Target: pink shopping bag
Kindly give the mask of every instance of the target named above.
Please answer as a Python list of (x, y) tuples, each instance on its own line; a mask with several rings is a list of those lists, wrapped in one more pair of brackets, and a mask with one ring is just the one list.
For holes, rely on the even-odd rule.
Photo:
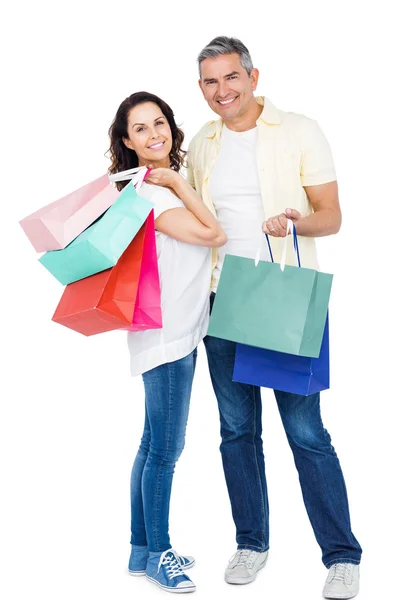
[(63, 249), (108, 209), (115, 201), (119, 195), (119, 191), (111, 185), (108, 175), (106, 174), (62, 198), (38, 210), (20, 221), (21, 226), (37, 252)]
[(147, 219), (145, 226), (146, 227), (142, 261), (137, 294), (132, 322), (126, 329), (130, 331), (140, 331), (150, 329), (157, 329), (162, 328), (161, 293), (158, 267), (154, 221), (154, 211), (152, 210)]
[[(144, 240), (142, 261), (132, 323), (129, 327), (123, 328), (131, 331), (141, 331), (149, 329), (157, 329), (162, 328), (161, 294), (157, 255), (154, 221), (154, 211), (152, 210), (147, 219), (145, 226), (145, 236)], [(115, 182), (128, 180), (132, 180), (136, 189), (140, 189), (143, 182), (152, 170), (145, 167), (128, 169), (128, 170), (110, 175), (110, 180)]]

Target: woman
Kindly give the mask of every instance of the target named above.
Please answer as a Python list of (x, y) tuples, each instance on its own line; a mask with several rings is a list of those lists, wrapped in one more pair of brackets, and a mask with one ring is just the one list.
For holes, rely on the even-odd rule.
[[(145, 422), (142, 440), (133, 466), (131, 480), (131, 538), (132, 550), (129, 563), (131, 575), (143, 575), (168, 592), (190, 592), (195, 590), (194, 584), (183, 571), (194, 564), (194, 558), (179, 556), (171, 547), (168, 529), (169, 506), (172, 480), (175, 464), (183, 450), (192, 383), (195, 369), (197, 346), (207, 333), (209, 306), (209, 290), (211, 274), (211, 248), (225, 245), (226, 237), (218, 222), (189, 185), (179, 173), (185, 153), (181, 149), (184, 137), (183, 132), (177, 127), (171, 108), (157, 96), (141, 91), (126, 99), (120, 106), (109, 131), (110, 138), (111, 174), (139, 166), (147, 166), (153, 169), (138, 193), (155, 204), (154, 209), (158, 262), (161, 283), (162, 329), (128, 333), (132, 375), (142, 374), (145, 390)], [(120, 189), (128, 183), (119, 183)]]

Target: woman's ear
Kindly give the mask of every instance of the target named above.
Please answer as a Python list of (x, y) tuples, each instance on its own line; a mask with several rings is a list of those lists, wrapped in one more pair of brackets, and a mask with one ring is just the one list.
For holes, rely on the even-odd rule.
[(128, 139), (130, 138), (122, 138), (123, 142), (127, 148), (133, 150), (133, 148), (130, 140)]

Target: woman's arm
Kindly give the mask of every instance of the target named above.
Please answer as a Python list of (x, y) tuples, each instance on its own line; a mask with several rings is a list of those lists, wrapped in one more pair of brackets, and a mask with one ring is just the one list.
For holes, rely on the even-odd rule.
[(218, 221), (183, 177), (173, 170), (164, 168), (152, 169), (145, 182), (170, 188), (184, 204), (186, 208), (173, 208), (162, 213), (155, 221), (155, 226), (157, 230), (173, 238), (186, 243), (208, 247), (221, 247), (228, 241), (226, 235)]

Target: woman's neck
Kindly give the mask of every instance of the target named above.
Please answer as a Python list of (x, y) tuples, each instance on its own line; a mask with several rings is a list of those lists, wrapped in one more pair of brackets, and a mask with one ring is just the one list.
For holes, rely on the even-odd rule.
[(152, 166), (152, 168), (170, 168), (170, 161), (169, 156), (166, 157), (160, 160), (156, 160), (152, 161), (139, 159), (139, 167), (144, 166), (148, 166), (150, 163)]

